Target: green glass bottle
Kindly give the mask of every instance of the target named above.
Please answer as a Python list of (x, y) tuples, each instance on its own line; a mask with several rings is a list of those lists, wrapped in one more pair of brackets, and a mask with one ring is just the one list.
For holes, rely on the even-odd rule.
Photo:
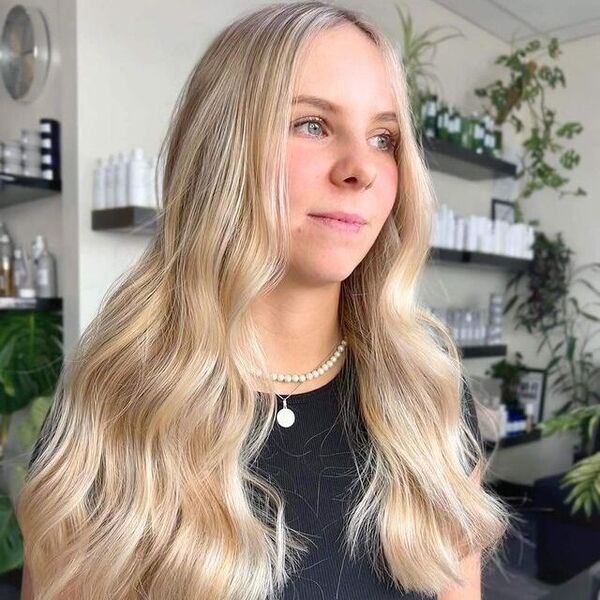
[(500, 158), (502, 154), (502, 130), (497, 126), (494, 131), (494, 136), (495, 140), (494, 151), (493, 153), (496, 158)]
[(446, 103), (442, 102), (440, 109), (437, 114), (436, 119), (436, 135), (439, 139), (448, 140), (448, 119), (449, 111)]
[(425, 120), (424, 127), (424, 134), (428, 137), (432, 138), (436, 137), (437, 114), (437, 95), (431, 94), (427, 100), (427, 104)]
[(455, 107), (453, 106), (449, 116), (449, 141), (455, 144), (459, 145), (461, 144), (462, 130), (462, 122), (463, 120), (461, 114), (457, 111)]
[(474, 111), (473, 115), (472, 126), (472, 144), (471, 149), (475, 151), (476, 153), (481, 154), (483, 153), (483, 149), (485, 132), (485, 122), (483, 118), (480, 118), (478, 113)]
[(495, 138), (493, 128), (493, 120), (490, 114), (486, 111), (483, 119), (484, 125), (484, 135), (483, 152), (489, 156), (493, 156), (494, 152), (495, 144)]
[(466, 115), (461, 118), (460, 145), (466, 148), (470, 149), (472, 143), (471, 139), (472, 135), (472, 129), (471, 118)]

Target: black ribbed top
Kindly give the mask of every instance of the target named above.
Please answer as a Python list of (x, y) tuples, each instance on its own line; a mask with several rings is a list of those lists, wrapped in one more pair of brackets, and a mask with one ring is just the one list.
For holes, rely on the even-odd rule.
[[(284, 600), (423, 600), (436, 597), (407, 591), (403, 592), (379, 581), (366, 557), (352, 562), (342, 546), (344, 512), (349, 506), (348, 486), (358, 477), (347, 437), (342, 426), (340, 408), (344, 398), (342, 381), (351, 362), (347, 360), (335, 378), (316, 390), (291, 395), (286, 402), (295, 414), (295, 422), (290, 428), (283, 428), (276, 421), (258, 462), (261, 473), (278, 486), (286, 502), (285, 516), (287, 524), (310, 538), (310, 552), (304, 555), (302, 567), (285, 588)], [(284, 404), (278, 399), (279, 409)]]
[[(353, 390), (348, 398), (343, 391), (345, 378), (352, 366), (351, 356), (347, 355), (341, 370), (333, 379), (316, 390), (290, 395), (286, 404), (295, 412), (295, 422), (290, 428), (283, 428), (276, 422), (254, 468), (279, 488), (286, 502), (285, 517), (289, 526), (305, 535), (309, 540), (309, 553), (304, 555), (302, 567), (293, 577), (285, 588), (283, 600), (427, 600), (434, 597), (407, 591), (401, 592), (379, 581), (365, 557), (353, 562), (343, 550), (343, 518), (350, 501), (348, 486), (357, 479), (357, 473), (346, 434), (342, 426), (341, 402), (349, 402), (350, 410), (356, 409)], [(477, 437), (481, 439), (472, 397), (467, 387), (466, 402), (467, 418)], [(30, 467), (41, 450), (41, 435), (35, 445), (30, 462)], [(284, 404), (278, 399), (279, 409)]]

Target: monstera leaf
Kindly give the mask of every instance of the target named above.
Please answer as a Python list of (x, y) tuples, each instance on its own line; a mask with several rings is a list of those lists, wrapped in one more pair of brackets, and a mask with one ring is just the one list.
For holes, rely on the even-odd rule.
[(22, 567), (23, 561), (23, 554), (22, 535), (15, 516), (10, 499), (6, 496), (0, 496), (0, 574)]
[(55, 390), (63, 359), (62, 334), (62, 314), (38, 311), (0, 311), (0, 414), (8, 414), (18, 411), (29, 403), (34, 397), (51, 395)]

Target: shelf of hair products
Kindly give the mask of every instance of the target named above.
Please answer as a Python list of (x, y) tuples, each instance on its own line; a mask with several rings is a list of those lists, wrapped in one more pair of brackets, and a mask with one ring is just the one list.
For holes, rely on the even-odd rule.
[[(38, 233), (31, 243), (29, 252), (25, 251), (21, 244), (14, 244), (11, 236), (5, 223), (0, 222), (0, 309), (28, 308), (35, 307), (37, 299), (58, 299), (57, 287), (56, 260), (54, 256), (48, 249), (44, 235)], [(41, 302), (40, 306), (55, 306), (56, 302), (48, 304)]]
[(452, 333), (456, 343), (462, 347), (475, 346), (495, 346), (505, 343), (503, 328), (503, 317), (504, 295), (497, 293), (491, 293), (488, 308), (472, 307), (429, 307), (431, 312), (443, 322)]
[(60, 160), (60, 125), (57, 120), (49, 118), (40, 118), (38, 129), (22, 129), (20, 139), (0, 141), (0, 207), (37, 199), (61, 191)]
[(142, 148), (136, 147), (127, 153), (119, 152), (116, 156), (111, 154), (105, 162), (102, 158), (98, 159), (94, 173), (93, 210), (102, 210), (135, 206), (147, 208), (158, 209), (162, 207), (162, 172), (158, 170), (158, 161), (157, 156), (146, 157)]
[(446, 204), (442, 204), (440, 208), (436, 213), (433, 221), (431, 243), (434, 248), (438, 248), (485, 253), (528, 260), (533, 259), (533, 251), (532, 247), (535, 231), (533, 227), (524, 223), (511, 223), (501, 220), (493, 220), (485, 216), (471, 215), (464, 217), (457, 215)]
[(472, 112), (471, 116), (464, 116), (453, 106), (444, 101), (438, 99), (437, 95), (430, 93), (423, 103), (421, 109), (421, 127), (424, 135), (429, 138), (445, 140), (467, 149), (472, 150), (478, 154), (486, 154), (500, 159), (502, 148), (502, 132), (500, 128), (494, 125), (494, 121), (490, 114), (485, 112), (481, 117), (477, 111)]

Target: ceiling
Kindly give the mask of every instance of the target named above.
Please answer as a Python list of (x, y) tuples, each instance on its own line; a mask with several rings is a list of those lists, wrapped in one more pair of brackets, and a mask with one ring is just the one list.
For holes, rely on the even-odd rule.
[(433, 0), (439, 4), (508, 43), (520, 41), (545, 34), (557, 37), (560, 43), (600, 34), (600, 0), (450, 0)]

